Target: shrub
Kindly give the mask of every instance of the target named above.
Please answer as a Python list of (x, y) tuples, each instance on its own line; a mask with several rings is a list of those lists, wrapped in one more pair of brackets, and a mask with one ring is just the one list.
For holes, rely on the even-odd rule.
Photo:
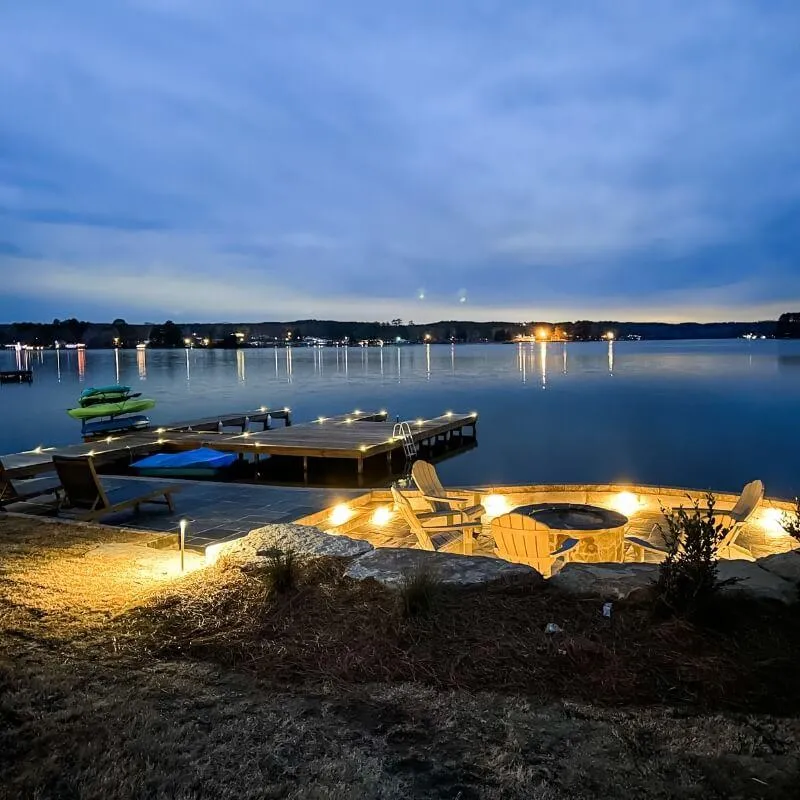
[(441, 583), (434, 572), (428, 566), (420, 565), (402, 575), (400, 590), (400, 596), (403, 615), (408, 618), (425, 617), (429, 615), (434, 608), (441, 589)]
[(787, 534), (800, 544), (800, 498), (795, 498), (796, 507), (792, 512), (784, 513), (781, 518), (781, 527), (785, 530)]
[(273, 590), (280, 594), (288, 592), (296, 586), (298, 578), (299, 564), (294, 552), (290, 550), (283, 550), (275, 548), (266, 553), (265, 575)]
[(717, 571), (717, 548), (730, 530), (714, 517), (715, 498), (710, 492), (706, 497), (705, 507), (701, 508), (699, 500), (693, 501), (693, 507), (687, 510), (682, 506), (674, 510), (668, 510), (662, 507), (666, 522), (666, 530), (659, 525), (669, 552), (660, 567), (656, 591), (657, 605), (660, 611), (678, 615), (692, 615), (708, 603), (726, 582), (719, 581)]

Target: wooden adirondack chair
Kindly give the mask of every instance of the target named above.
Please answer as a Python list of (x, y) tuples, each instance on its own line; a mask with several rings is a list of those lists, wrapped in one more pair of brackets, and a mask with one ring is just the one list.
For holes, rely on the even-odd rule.
[(434, 512), (447, 512), (455, 509), (463, 513), (469, 521), (478, 519), (486, 512), (481, 504), (472, 504), (473, 497), (468, 495), (450, 492), (443, 487), (434, 466), (425, 460), (417, 460), (412, 466), (412, 477), (421, 494)]
[(0, 461), (0, 509), (9, 504), (26, 500), (48, 494), (54, 494), (56, 499), (60, 503), (61, 483), (56, 475), (50, 475), (21, 479), (12, 479), (8, 475)]
[[(765, 489), (762, 480), (756, 480), (747, 484), (734, 507), (729, 511), (719, 511), (714, 513), (714, 521), (728, 527), (728, 532), (717, 548), (718, 558), (755, 560), (751, 552), (747, 549), (736, 544), (736, 540), (744, 524), (755, 512), (764, 496)], [(627, 550), (635, 561), (644, 561), (646, 554), (653, 554), (662, 558), (668, 553), (668, 548), (641, 537), (633, 536), (625, 536)], [(656, 533), (659, 525), (655, 525), (651, 532), (651, 536)]]
[(68, 501), (70, 507), (80, 510), (82, 519), (95, 520), (112, 513), (131, 508), (138, 512), (140, 505), (147, 503), (164, 504), (170, 511), (174, 510), (172, 494), (182, 488), (180, 484), (168, 484), (163, 482), (122, 479), (123, 484), (110, 488), (105, 487), (97, 473), (92, 458), (83, 456), (77, 457), (54, 456), (53, 461)]
[[(418, 514), (413, 508), (409, 500), (393, 485), (391, 490), (397, 509), (416, 537), (420, 549), (432, 551), (457, 552), (464, 554), (472, 554), (474, 535), (481, 530), (480, 520), (468, 519), (462, 512), (450, 510), (443, 513), (438, 512)], [(460, 517), (460, 522), (452, 522), (454, 517)]]
[(559, 548), (553, 549), (555, 542), (552, 533), (537, 527), (533, 519), (526, 515), (514, 513), (508, 513), (492, 519), (491, 532), (496, 544), (495, 553), (502, 559), (531, 566), (544, 576), (549, 577), (557, 560), (569, 560), (569, 554), (579, 543), (579, 539), (567, 538)]

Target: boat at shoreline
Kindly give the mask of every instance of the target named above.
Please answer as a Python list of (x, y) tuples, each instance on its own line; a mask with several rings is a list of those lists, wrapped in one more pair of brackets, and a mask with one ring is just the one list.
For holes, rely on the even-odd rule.
[(153, 408), (156, 404), (155, 400), (147, 398), (131, 397), (115, 402), (102, 402), (85, 406), (81, 406), (67, 410), (68, 415), (74, 419), (81, 420), (88, 420), (106, 417), (117, 417), (128, 414), (133, 414)]
[(131, 468), (139, 475), (148, 477), (191, 478), (216, 477), (232, 466), (237, 459), (236, 454), (222, 452), (208, 448), (199, 448), (194, 450), (175, 453), (160, 453), (152, 455), (131, 464)]

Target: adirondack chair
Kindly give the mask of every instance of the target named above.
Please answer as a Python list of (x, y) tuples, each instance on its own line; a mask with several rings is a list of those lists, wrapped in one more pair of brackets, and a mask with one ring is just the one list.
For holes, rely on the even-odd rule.
[(557, 561), (569, 561), (571, 551), (579, 544), (579, 539), (569, 537), (558, 548), (552, 549), (555, 543), (553, 533), (537, 527), (533, 519), (526, 515), (514, 513), (508, 513), (492, 519), (490, 530), (496, 545), (495, 554), (507, 561), (529, 565), (546, 577), (550, 576)]
[(77, 457), (53, 456), (53, 462), (65, 493), (69, 506), (82, 512), (81, 518), (87, 520), (95, 520), (113, 513), (130, 508), (138, 511), (140, 506), (145, 503), (164, 504), (170, 511), (174, 510), (172, 494), (182, 489), (181, 485), (160, 483), (155, 481), (125, 480), (122, 485), (111, 488), (106, 488), (97, 473), (92, 458), (83, 456)]
[[(481, 531), (480, 520), (468, 519), (462, 512), (449, 510), (443, 513), (433, 512), (418, 514), (413, 508), (407, 497), (401, 493), (397, 487), (392, 486), (391, 491), (397, 509), (416, 537), (420, 549), (432, 551), (457, 552), (464, 554), (472, 553), (474, 535)], [(452, 521), (455, 516), (460, 518), (458, 522)]]
[[(745, 486), (735, 506), (729, 511), (717, 511), (714, 515), (715, 523), (721, 523), (729, 530), (717, 548), (717, 557), (731, 559), (755, 560), (751, 552), (747, 549), (736, 544), (736, 540), (744, 524), (757, 509), (764, 495), (765, 488), (762, 480), (754, 480)], [(668, 552), (668, 548), (654, 543), (649, 539), (630, 535), (625, 537), (626, 549), (634, 561), (644, 561), (647, 553), (663, 558)], [(655, 534), (659, 526), (654, 524), (651, 535)]]
[(460, 511), (470, 520), (478, 519), (486, 512), (481, 504), (472, 504), (473, 497), (468, 495), (450, 492), (443, 487), (434, 466), (425, 460), (416, 460), (412, 468), (412, 477), (421, 494), (434, 512), (446, 512), (456, 510)]
[(60, 503), (61, 481), (55, 476), (44, 475), (44, 476), (22, 479), (11, 479), (4, 469), (2, 462), (0, 462), (0, 509), (9, 504), (26, 500), (48, 494), (54, 494), (56, 499)]

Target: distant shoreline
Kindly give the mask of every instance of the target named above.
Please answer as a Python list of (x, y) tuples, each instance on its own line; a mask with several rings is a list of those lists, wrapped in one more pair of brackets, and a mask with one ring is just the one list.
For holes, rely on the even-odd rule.
[(20, 322), (0, 325), (0, 345), (17, 344), (40, 347), (81, 343), (91, 350), (117, 347), (130, 348), (142, 343), (155, 347), (236, 347), (246, 345), (264, 346), (302, 342), (326, 344), (395, 343), (455, 343), (507, 342), (524, 338), (530, 341), (541, 340), (594, 341), (606, 339), (668, 340), (757, 338), (800, 338), (800, 314), (783, 314), (779, 319), (750, 322), (631, 322), (582, 320), (565, 322), (523, 322), (446, 320), (423, 324), (397, 319), (386, 322), (319, 320), (298, 320), (286, 322), (232, 323), (129, 323), (119, 318), (111, 322), (91, 322), (74, 319), (54, 320), (49, 323)]

